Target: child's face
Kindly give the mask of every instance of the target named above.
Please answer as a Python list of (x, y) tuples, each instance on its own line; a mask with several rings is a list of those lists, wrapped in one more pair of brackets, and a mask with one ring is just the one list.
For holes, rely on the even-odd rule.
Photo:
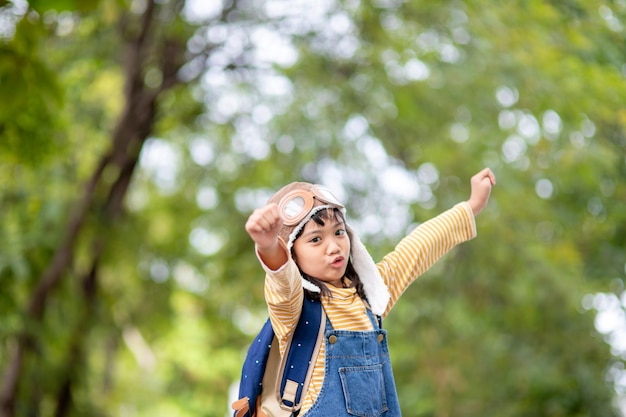
[(342, 279), (345, 274), (350, 253), (350, 240), (343, 221), (337, 214), (323, 217), (323, 226), (310, 219), (304, 227), (301, 235), (295, 240), (293, 247), (294, 259), (302, 271), (308, 275), (330, 284), (338, 287), (342, 287)]

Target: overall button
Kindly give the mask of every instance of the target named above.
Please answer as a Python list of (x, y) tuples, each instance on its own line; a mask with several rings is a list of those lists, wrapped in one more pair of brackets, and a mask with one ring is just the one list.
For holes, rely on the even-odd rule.
[(337, 340), (337, 337), (334, 335), (330, 335), (328, 339), (330, 344), (335, 344)]
[(378, 337), (377, 338), (379, 343), (383, 341), (384, 337), (384, 335), (382, 334), (378, 334)]

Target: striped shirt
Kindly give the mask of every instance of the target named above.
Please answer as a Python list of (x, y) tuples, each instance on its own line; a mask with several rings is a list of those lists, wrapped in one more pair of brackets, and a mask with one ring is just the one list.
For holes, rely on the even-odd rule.
[[(414, 280), (428, 269), (439, 259), (458, 244), (473, 238), (476, 234), (473, 212), (468, 203), (464, 202), (458, 204), (451, 209), (422, 224), (402, 240), (391, 253), (388, 254), (376, 265), (389, 290), (391, 297), (383, 317), (387, 315), (402, 294)], [(301, 277), (296, 263), (289, 256), (289, 261), (274, 272), (264, 265), (266, 273), (265, 288), (265, 296), (275, 334), (279, 341), (281, 356), (284, 352), (287, 340), (297, 324), (303, 300)], [(367, 315), (365, 305), (354, 288), (339, 288), (328, 285), (333, 297), (321, 297), (322, 305), (334, 329), (339, 330), (363, 331), (372, 330), (373, 326)], [(300, 415), (310, 409), (322, 388), (325, 364), (325, 347), (322, 343), (307, 393), (304, 400)]]

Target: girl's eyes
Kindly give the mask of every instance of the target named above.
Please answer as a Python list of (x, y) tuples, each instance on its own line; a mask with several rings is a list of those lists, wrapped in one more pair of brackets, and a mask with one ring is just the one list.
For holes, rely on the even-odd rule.
[[(317, 243), (321, 241), (323, 239), (319, 236), (315, 236), (310, 239), (309, 240), (310, 243)], [(344, 229), (339, 229), (335, 231), (335, 236), (342, 236), (346, 234), (346, 230)]]

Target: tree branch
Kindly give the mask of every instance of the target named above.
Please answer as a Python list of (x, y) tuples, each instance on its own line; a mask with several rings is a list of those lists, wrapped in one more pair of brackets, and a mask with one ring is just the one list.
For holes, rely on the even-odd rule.
[[(141, 26), (137, 36), (128, 43), (125, 69), (126, 73), (125, 106), (113, 133), (111, 150), (102, 156), (92, 175), (85, 185), (83, 196), (77, 204), (70, 217), (63, 240), (57, 249), (50, 263), (41, 276), (28, 302), (27, 315), (31, 321), (42, 322), (47, 301), (54, 288), (58, 285), (67, 269), (72, 262), (78, 237), (85, 224), (88, 212), (93, 209), (96, 197), (96, 190), (100, 186), (103, 172), (112, 165), (117, 169), (118, 177), (108, 192), (104, 211), (112, 222), (122, 210), (124, 198), (127, 192), (142, 146), (151, 133), (156, 115), (156, 102), (161, 92), (176, 85), (177, 81), (171, 77), (171, 63), (166, 59), (162, 60), (164, 73), (168, 76), (166, 85), (156, 91), (149, 91), (143, 82), (143, 75), (150, 51), (150, 46), (157, 41), (149, 35), (155, 8), (155, 0), (148, 2), (141, 20)], [(14, 350), (10, 353), (0, 389), (0, 417), (14, 417), (15, 403), (25, 357), (34, 341), (33, 336), (26, 330), (17, 335)], [(63, 390), (60, 394), (57, 412), (61, 415), (65, 413), (67, 402), (72, 399), (67, 396), (72, 382), (70, 377), (65, 383)], [(102, 246), (98, 244), (93, 256), (91, 275), (93, 279), (92, 285), (95, 289), (97, 276), (96, 269)], [(163, 54), (170, 56), (176, 50), (165, 46)], [(178, 69), (181, 61), (176, 60)]]

